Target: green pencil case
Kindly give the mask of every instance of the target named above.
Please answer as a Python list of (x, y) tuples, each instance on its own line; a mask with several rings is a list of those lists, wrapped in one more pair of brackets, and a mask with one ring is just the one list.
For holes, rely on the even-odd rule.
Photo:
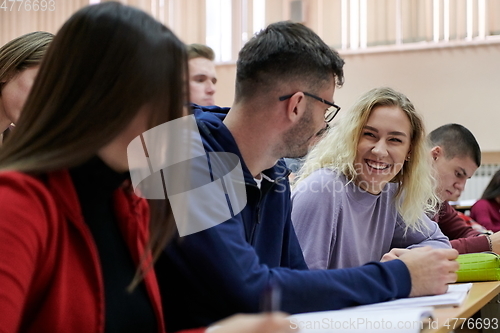
[(498, 254), (491, 252), (483, 252), (479, 253), (472, 253), (459, 255), (457, 260), (460, 264), (460, 268), (457, 272), (458, 277), (457, 282), (487, 281), (500, 280), (500, 257)]

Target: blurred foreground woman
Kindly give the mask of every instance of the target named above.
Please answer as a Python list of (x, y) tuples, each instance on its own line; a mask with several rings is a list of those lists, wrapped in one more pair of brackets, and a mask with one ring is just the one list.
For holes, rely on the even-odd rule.
[[(151, 251), (163, 246), (173, 218), (165, 199), (150, 212), (147, 202), (135, 195), (130, 184), (127, 155), (127, 145), (146, 130), (184, 115), (183, 107), (188, 99), (185, 45), (167, 28), (142, 11), (116, 3), (109, 2), (81, 9), (66, 22), (49, 47), (15, 130), (0, 151), (0, 307), (0, 327), (3, 332), (165, 332), (156, 278), (151, 266)], [(213, 332), (286, 332), (290, 325), (280, 316), (240, 316), (221, 323)]]

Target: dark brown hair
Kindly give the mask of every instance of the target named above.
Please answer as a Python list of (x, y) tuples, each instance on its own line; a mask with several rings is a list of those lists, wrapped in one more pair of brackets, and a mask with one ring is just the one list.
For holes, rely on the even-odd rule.
[(467, 157), (471, 159), (479, 167), (481, 164), (481, 151), (479, 145), (474, 136), (469, 130), (460, 124), (451, 123), (438, 127), (429, 134), (429, 139), (434, 146), (441, 146), (443, 149), (445, 157), (448, 159)]
[[(107, 2), (86, 7), (75, 13), (63, 26), (51, 43), (20, 117), (19, 124), (0, 151), (0, 169), (11, 169), (36, 174), (59, 169), (71, 168), (89, 159), (127, 127), (142, 106), (146, 104), (151, 107), (150, 128), (182, 116), (184, 106), (187, 101), (187, 58), (185, 45), (166, 27), (142, 11), (114, 2)], [(171, 210), (165, 199), (153, 204), (151, 227), (151, 247), (158, 254), (166, 240), (168, 226), (173, 226)]]
[(500, 197), (500, 170), (498, 170), (493, 176), (483, 193), (481, 199), (491, 200), (495, 200), (496, 198)]
[(309, 88), (309, 92), (315, 92), (334, 79), (337, 86), (342, 86), (344, 78), (343, 73), (344, 62), (336, 51), (331, 48), (311, 29), (301, 24), (288, 21), (284, 21), (271, 24), (247, 42), (239, 53), (237, 65), (235, 101), (247, 100), (264, 93), (268, 92), (281, 83), (288, 84), (292, 81), (304, 82)]

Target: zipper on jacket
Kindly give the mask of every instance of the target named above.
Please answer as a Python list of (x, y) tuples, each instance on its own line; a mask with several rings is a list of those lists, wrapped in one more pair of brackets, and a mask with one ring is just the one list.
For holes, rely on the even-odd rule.
[(260, 209), (261, 203), (267, 193), (273, 190), (273, 189), (279, 182), (285, 178), (286, 177), (278, 177), (272, 182), (263, 197), (261, 188), (255, 185), (250, 183), (246, 183), (247, 186), (250, 186), (256, 188), (259, 192), (259, 198), (257, 206), (255, 210), (256, 215), (256, 219), (253, 220), (252, 228), (251, 231), (249, 239), (249, 243), (253, 246), (255, 235), (255, 234), (257, 227), (261, 222), (260, 213)]
[(250, 237), (250, 244), (253, 245), (254, 241), (255, 234), (256, 230), (258, 224), (260, 224), (260, 200), (255, 211), (257, 216), (256, 220), (253, 220), (256, 222), (253, 222), (252, 229)]
[(262, 196), (262, 192), (260, 188), (254, 184), (250, 183), (245, 183), (245, 185), (256, 189), (259, 193), (259, 197), (256, 209), (254, 211), (257, 217), (252, 219), (252, 226), (248, 240), (248, 242), (253, 246), (255, 234), (257, 226), (260, 222), (260, 208), (261, 202), (263, 198)]

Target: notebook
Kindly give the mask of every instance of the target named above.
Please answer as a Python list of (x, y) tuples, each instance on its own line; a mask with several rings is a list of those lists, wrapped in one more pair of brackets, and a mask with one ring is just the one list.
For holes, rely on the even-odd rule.
[(449, 285), (447, 293), (440, 295), (405, 298), (390, 301), (354, 307), (357, 309), (395, 309), (403, 307), (407, 307), (428, 306), (437, 307), (460, 306), (463, 302), (472, 286), (472, 283), (466, 283), (462, 284), (455, 284)]
[(350, 308), (346, 310), (315, 312), (300, 314), (289, 316), (291, 328), (298, 328), (301, 333), (327, 333), (331, 332), (340, 333), (354, 332), (373, 333), (389, 332), (408, 333), (418, 333), (423, 329), (428, 327), (432, 313), (433, 308), (429, 307), (413, 307), (388, 311), (386, 310), (375, 310)]
[(354, 332), (377, 333), (391, 331), (405, 333), (417, 333), (426, 328), (430, 328), (433, 307), (459, 306), (463, 303), (473, 283), (450, 285), (447, 293), (441, 295), (407, 298), (361, 306), (353, 307), (341, 310), (305, 313), (289, 316), (292, 328), (299, 328), (301, 333), (326, 333), (330, 332), (341, 333)]

